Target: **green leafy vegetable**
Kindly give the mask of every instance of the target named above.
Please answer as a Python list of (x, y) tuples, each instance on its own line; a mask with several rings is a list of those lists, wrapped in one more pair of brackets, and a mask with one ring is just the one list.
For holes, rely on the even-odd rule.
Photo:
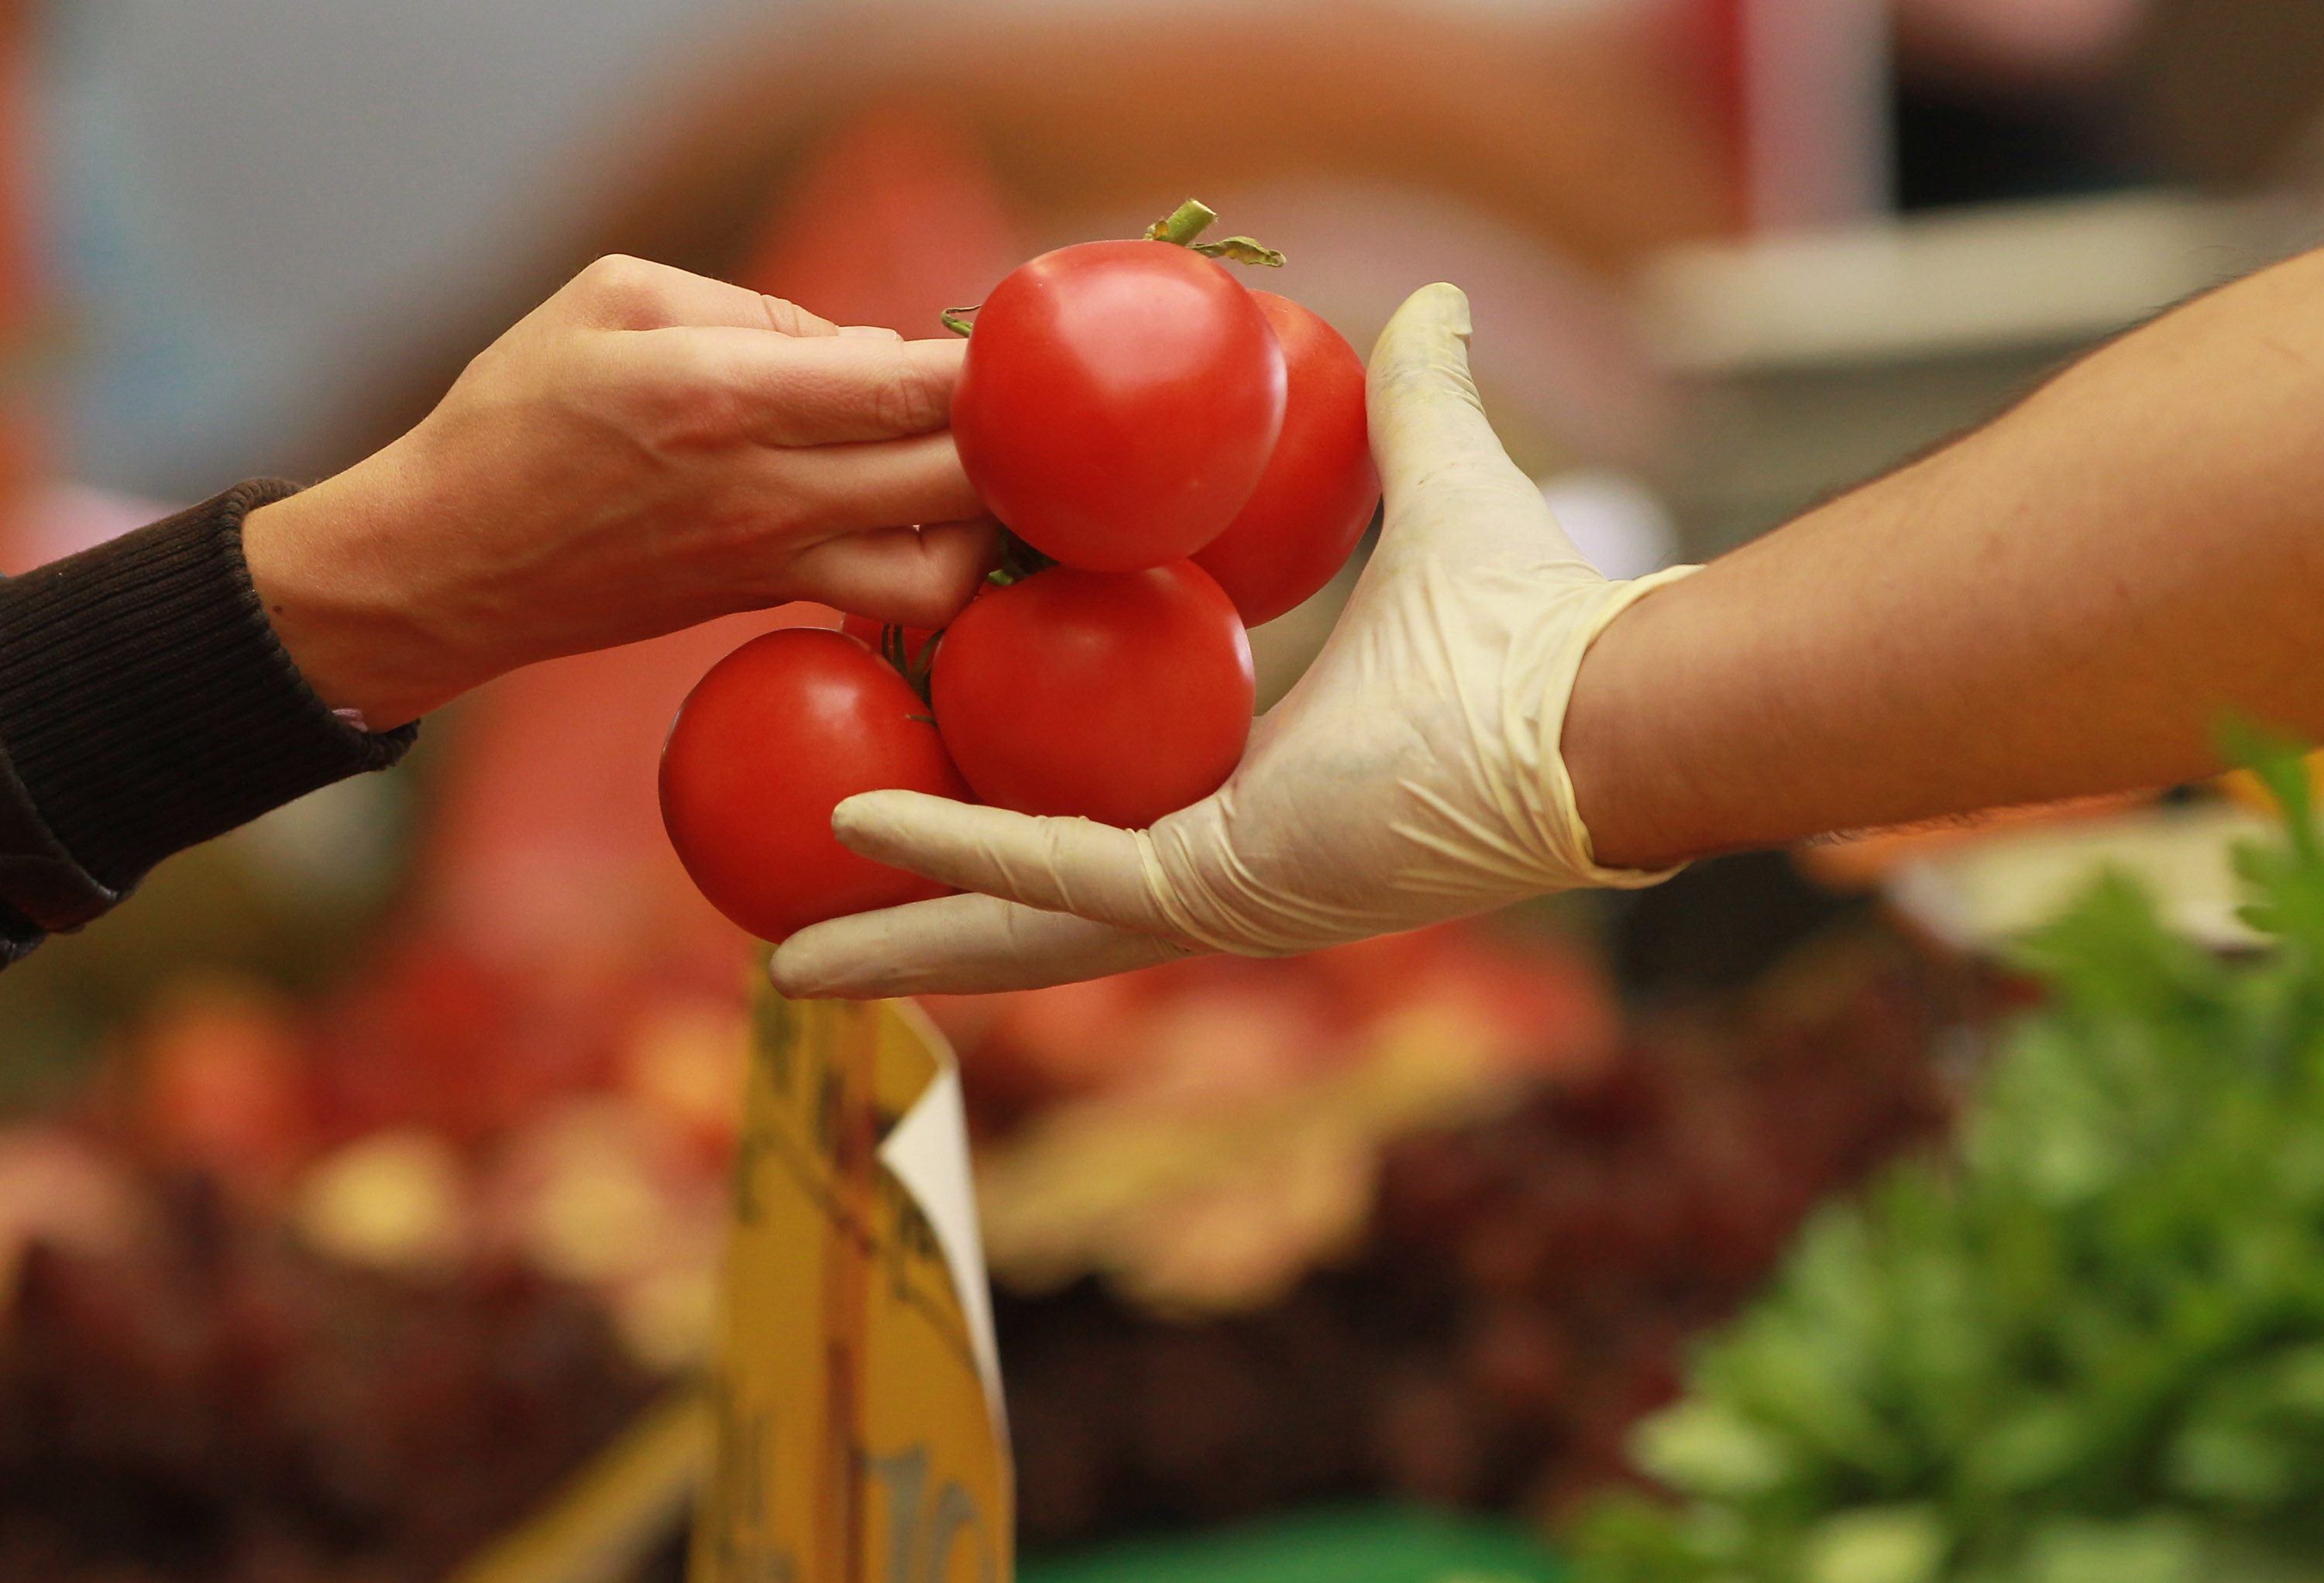
[(2298, 754), (2246, 735), (2245, 751), (2289, 811), (2284, 842), (2238, 856), (2257, 898), (2246, 916), (2278, 940), (2266, 953), (2224, 961), (2167, 932), (2135, 886), (2110, 876), (2024, 949), (2051, 999), (2013, 1031), (1987, 1076), (1955, 1158), (1902, 1165), (1859, 1201), (1830, 1209), (1811, 1226), (1771, 1293), (1700, 1356), (1687, 1400), (1642, 1427), (1634, 1451), (1675, 1501), (1626, 1496), (1600, 1503), (1577, 1529), (1583, 1583), (2230, 1583), (2324, 1576), (2324, 851)]

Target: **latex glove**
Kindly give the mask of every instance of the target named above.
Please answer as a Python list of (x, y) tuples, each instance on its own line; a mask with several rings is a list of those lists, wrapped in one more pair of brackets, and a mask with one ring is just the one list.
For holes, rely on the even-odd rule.
[(1483, 412), (1467, 366), (1468, 303), (1458, 289), (1438, 283), (1409, 298), (1382, 334), (1370, 364), (1367, 410), (1387, 507), (1379, 544), (1323, 653), (1286, 698), (1257, 722), (1240, 767), (1218, 793), (1136, 833), (1081, 820), (1036, 817), (904, 791), (871, 792), (840, 804), (834, 828), (850, 849), (974, 892), (830, 921), (797, 934), (772, 958), (773, 981), (790, 996), (977, 992), (1071, 981), (1206, 951), (1281, 956), (1450, 919), (1576, 886), (1640, 888), (1667, 876), (1596, 865), (1558, 748), (1566, 704), (1586, 648), (1619, 611), (1689, 567), (1632, 582), (1609, 582), (1574, 548), (1532, 481), (1506, 456)]

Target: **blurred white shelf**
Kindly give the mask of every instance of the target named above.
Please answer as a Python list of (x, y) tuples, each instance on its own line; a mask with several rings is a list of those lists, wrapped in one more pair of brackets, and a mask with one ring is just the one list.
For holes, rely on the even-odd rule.
[(2239, 846), (2277, 839), (2279, 823), (2231, 803), (2163, 808), (2067, 824), (2002, 832), (1898, 869), (1883, 885), (1888, 902), (1940, 942), (1964, 952), (1996, 951), (2056, 918), (2106, 871), (2125, 875), (2148, 891), (2168, 927), (2214, 950), (2246, 949), (2264, 942), (2238, 916), (2250, 890), (2235, 871), (2235, 854)]
[(1867, 364), (2089, 341), (2128, 327), (2188, 296), (2233, 278), (2288, 252), (2298, 222), (2280, 202), (2206, 200), (2166, 193), (2142, 193), (1950, 212), (1835, 231), (1687, 246), (1655, 260), (1642, 281), (1646, 324), (1659, 357), (1674, 369), (1702, 374), (1734, 374)]

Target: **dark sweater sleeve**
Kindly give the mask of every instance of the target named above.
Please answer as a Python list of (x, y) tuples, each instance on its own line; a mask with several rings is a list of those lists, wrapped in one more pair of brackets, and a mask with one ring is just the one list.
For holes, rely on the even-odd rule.
[(296, 485), (266, 480), (239, 486), (193, 510), (0, 584), (0, 965), (22, 956), (47, 933), (75, 929), (115, 904), (163, 857), (226, 832), (318, 787), (399, 760), (416, 737), (417, 725), (371, 735), (336, 715), (309, 687), (274, 635), (241, 557), (241, 527), (247, 512), (296, 492)]

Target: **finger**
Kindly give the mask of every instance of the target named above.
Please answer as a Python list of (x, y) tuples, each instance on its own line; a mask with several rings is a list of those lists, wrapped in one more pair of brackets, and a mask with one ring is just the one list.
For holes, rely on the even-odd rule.
[(841, 336), (899, 341), (903, 338), (899, 331), (884, 327), (868, 326), (840, 326), (836, 333)]
[(790, 301), (667, 265), (624, 255), (610, 255), (594, 262), (558, 295), (584, 324), (599, 329), (648, 330), (683, 326), (715, 327), (773, 332), (790, 337), (830, 337), (838, 336), (840, 327)]
[(908, 341), (853, 336), (788, 338), (724, 327), (679, 327), (628, 338), (637, 344), (622, 350), (645, 363), (639, 377), (661, 379), (678, 396), (715, 393), (730, 403), (741, 437), (765, 446), (795, 447), (884, 439), (929, 433), (945, 428), (965, 344), (956, 339)]
[(941, 432), (906, 439), (754, 453), (742, 465), (766, 496), (770, 512), (784, 522), (786, 536), (795, 548), (860, 529), (971, 521), (986, 517), (985, 509), (962, 470), (950, 433)]
[(999, 808), (963, 804), (918, 792), (883, 789), (842, 800), (833, 814), (834, 834), (853, 851), (955, 887), (1150, 934), (1171, 934), (1171, 925), (1148, 877), (1148, 857), (1139, 834), (1084, 819), (1034, 816)]
[(1538, 494), (1532, 483), (1508, 458), (1485, 414), (1469, 364), (1470, 308), (1465, 295), (1451, 284), (1436, 283), (1413, 293), (1393, 316), (1376, 345), (1369, 370), (1367, 404), (1374, 455), (1392, 518), (1398, 502), (1424, 492), (1480, 488), (1525, 495)]
[(1173, 940), (970, 893), (830, 920), (791, 935), (773, 954), (769, 973), (776, 989), (788, 997), (869, 999), (927, 993), (980, 993), (1047, 987), (1148, 967), (1195, 953)]
[(793, 558), (789, 569), (794, 595), (886, 622), (935, 629), (945, 625), (964, 608), (998, 561), (999, 525), (989, 520), (932, 524), (924, 527), (874, 529), (825, 540)]

